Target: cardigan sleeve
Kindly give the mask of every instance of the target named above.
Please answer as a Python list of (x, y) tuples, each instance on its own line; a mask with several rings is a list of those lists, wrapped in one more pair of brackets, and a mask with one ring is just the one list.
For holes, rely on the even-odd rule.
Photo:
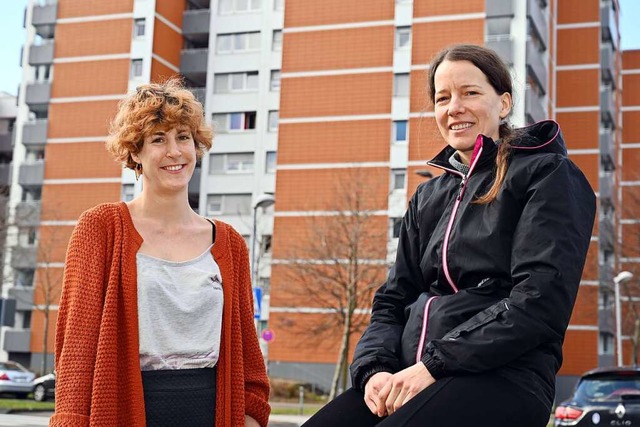
[(234, 232), (231, 238), (236, 241), (233, 247), (240, 249), (236, 253), (240, 264), (238, 290), (243, 353), (244, 380), (245, 384), (245, 414), (251, 416), (262, 426), (267, 426), (270, 410), (269, 401), (269, 384), (264, 361), (257, 337), (254, 320), (254, 309), (248, 250), (244, 239), (238, 234)]
[(55, 413), (50, 421), (50, 427), (89, 426), (93, 377), (102, 311), (106, 278), (106, 253), (108, 234), (102, 224), (98, 212), (84, 212), (72, 234), (67, 251), (63, 280), (63, 284), (56, 329), (55, 355), (56, 385)]

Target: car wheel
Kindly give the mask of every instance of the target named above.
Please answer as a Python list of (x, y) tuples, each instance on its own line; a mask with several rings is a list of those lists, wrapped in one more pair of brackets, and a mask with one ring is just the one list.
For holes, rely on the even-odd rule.
[(35, 387), (33, 394), (33, 397), (35, 401), (42, 402), (46, 400), (46, 393), (45, 389), (43, 385), (40, 384)]

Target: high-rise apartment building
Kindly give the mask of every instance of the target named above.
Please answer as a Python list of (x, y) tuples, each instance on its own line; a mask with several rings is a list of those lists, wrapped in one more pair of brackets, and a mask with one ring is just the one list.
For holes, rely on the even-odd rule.
[[(205, 115), (215, 125), (215, 145), (197, 168), (189, 190), (190, 203), (202, 214), (217, 217), (234, 225), (246, 238), (252, 254), (254, 285), (271, 294), (271, 310), (263, 306), (262, 319), (271, 331), (269, 344), (264, 343), (271, 375), (302, 379), (327, 388), (340, 346), (340, 328), (331, 320), (337, 309), (316, 292), (326, 287), (335, 265), (350, 265), (350, 271), (370, 288), (380, 285), (395, 254), (399, 221), (418, 183), (438, 173), (424, 164), (443, 147), (426, 94), (426, 66), (433, 55), (448, 44), (466, 42), (493, 47), (511, 67), (516, 86), (512, 123), (519, 127), (551, 116), (561, 124), (571, 157), (582, 169), (599, 196), (599, 215), (577, 303), (565, 343), (565, 361), (557, 388), (562, 395), (583, 370), (614, 362), (614, 329), (611, 284), (620, 267), (617, 234), (635, 228), (635, 217), (621, 211), (638, 179), (619, 166), (633, 164), (636, 139), (631, 125), (638, 104), (635, 85), (636, 53), (628, 53), (622, 73), (617, 0), (469, 0), (461, 3), (444, 0), (353, 0), (349, 1), (261, 0), (117, 0), (106, 2), (31, 0), (26, 13), (27, 38), (23, 52), (23, 79), (19, 97), (11, 188), (9, 232), (4, 274), (12, 278), (1, 295), (18, 301), (13, 326), (1, 326), (0, 355), (41, 369), (45, 340), (50, 368), (60, 280), (67, 240), (80, 212), (99, 203), (133, 198), (140, 188), (131, 171), (124, 171), (105, 152), (103, 144), (118, 101), (136, 86), (180, 73), (205, 106)], [(329, 235), (349, 223), (341, 237), (350, 237), (356, 218), (362, 218), (359, 246), (348, 255), (348, 244), (333, 252)], [(355, 308), (357, 323), (366, 320), (369, 298), (362, 299)], [(44, 332), (47, 307), (51, 311), (46, 341)], [(352, 349), (360, 334), (355, 332), (347, 345)]]

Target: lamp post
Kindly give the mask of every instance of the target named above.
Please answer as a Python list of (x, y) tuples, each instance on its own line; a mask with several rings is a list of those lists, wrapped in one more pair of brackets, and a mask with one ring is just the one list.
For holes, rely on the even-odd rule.
[(275, 199), (273, 195), (267, 194), (260, 194), (255, 201), (253, 205), (253, 228), (252, 237), (251, 260), (251, 278), (253, 287), (257, 287), (257, 277), (258, 273), (257, 264), (259, 254), (258, 254), (256, 249), (257, 241), (257, 212), (258, 208), (267, 208), (275, 203)]
[(622, 352), (621, 307), (620, 290), (620, 284), (629, 280), (633, 278), (633, 274), (628, 271), (621, 271), (613, 280), (615, 285), (615, 289), (616, 331), (616, 340), (617, 362), (617, 366), (622, 366), (623, 363)]

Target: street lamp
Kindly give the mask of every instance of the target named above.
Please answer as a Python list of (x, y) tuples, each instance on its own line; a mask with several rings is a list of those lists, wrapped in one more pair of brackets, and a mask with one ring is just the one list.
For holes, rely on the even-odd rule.
[(620, 294), (620, 284), (627, 281), (631, 280), (633, 278), (633, 274), (628, 271), (621, 271), (613, 280), (615, 285), (615, 289), (616, 329), (616, 340), (617, 362), (617, 366), (622, 366), (623, 362), (622, 353), (622, 342), (621, 319), (621, 310), (620, 303), (621, 305)]
[(258, 208), (267, 208), (275, 203), (275, 199), (273, 195), (269, 194), (260, 194), (255, 201), (253, 205), (253, 228), (252, 239), (251, 262), (252, 271), (251, 278), (253, 287), (257, 287), (258, 263), (258, 254), (256, 249), (257, 241), (257, 212)]

